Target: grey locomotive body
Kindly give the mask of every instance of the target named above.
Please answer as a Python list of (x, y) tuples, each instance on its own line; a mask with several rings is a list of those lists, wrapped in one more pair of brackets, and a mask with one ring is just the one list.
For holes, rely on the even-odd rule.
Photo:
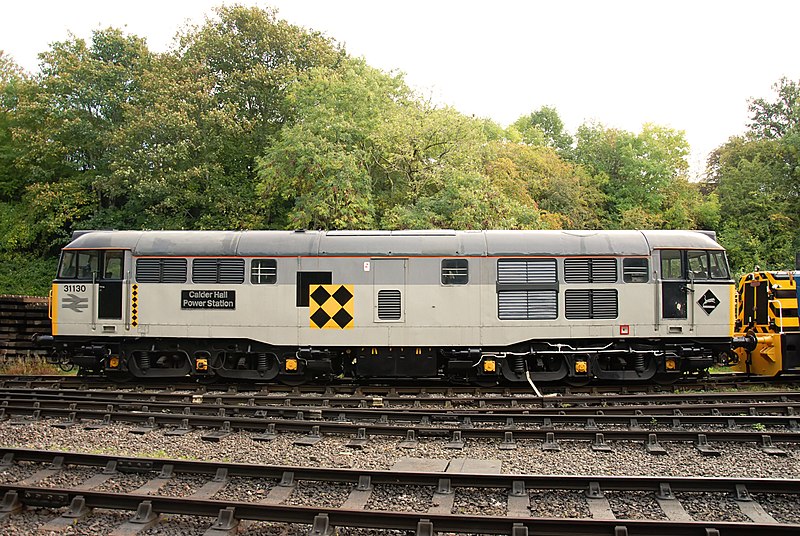
[(474, 382), (549, 380), (585, 381), (595, 377), (624, 380), (669, 380), (687, 371), (706, 368), (730, 350), (733, 287), (723, 249), (706, 233), (687, 231), (349, 231), (313, 232), (267, 231), (94, 231), (77, 234), (64, 250), (52, 293), (53, 349), (62, 359), (110, 376), (158, 377), (191, 376), (302, 382), (316, 377), (393, 378), (439, 377)]

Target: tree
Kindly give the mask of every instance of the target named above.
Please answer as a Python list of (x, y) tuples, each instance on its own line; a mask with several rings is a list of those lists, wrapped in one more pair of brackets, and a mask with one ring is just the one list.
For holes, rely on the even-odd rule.
[(797, 184), (798, 175), (787, 174), (785, 163), (789, 149), (781, 140), (770, 139), (752, 140), (742, 137), (734, 137), (715, 151), (713, 180), (719, 199), (721, 217), (720, 228), (720, 241), (726, 247), (734, 269), (740, 272), (751, 270), (757, 265), (763, 269), (785, 269), (793, 266), (794, 254), (800, 245), (800, 234), (797, 229), (800, 224)]
[[(700, 195), (699, 189), (689, 184), (687, 179), (689, 146), (683, 132), (652, 124), (645, 124), (639, 134), (605, 127), (599, 124), (583, 124), (578, 130), (575, 154), (576, 161), (589, 169), (592, 174), (605, 176), (604, 192), (608, 200), (608, 216), (607, 227), (628, 228), (643, 226), (658, 228), (678, 225), (695, 226), (699, 216), (692, 214), (665, 216), (677, 193), (696, 197)], [(698, 199), (691, 202), (699, 208)]]
[(772, 102), (759, 98), (750, 101), (751, 121), (746, 136), (733, 137), (713, 152), (708, 161), (706, 188), (718, 195), (720, 208), (720, 240), (727, 248), (734, 267), (737, 271), (752, 270), (756, 264), (763, 269), (786, 269), (793, 266), (795, 253), (800, 250), (800, 127), (800, 85), (784, 78), (774, 85), (778, 98)]
[(282, 226), (301, 228), (368, 228), (376, 225), (372, 171), (380, 157), (375, 144), (375, 133), (381, 124), (387, 121), (396, 100), (403, 100), (408, 91), (400, 77), (391, 77), (369, 67), (361, 60), (348, 60), (345, 66), (337, 70), (320, 67), (310, 70), (289, 92), (288, 99), (292, 102), (297, 120), (284, 126), (275, 142), (258, 161), (259, 191), (272, 220)]
[(345, 49), (320, 33), (295, 26), (277, 18), (274, 10), (234, 5), (215, 8), (215, 17), (209, 18), (200, 28), (188, 28), (179, 38), (178, 56), (205, 72), (212, 81), (211, 91), (218, 105), (233, 110), (233, 120), (239, 125), (240, 131), (236, 137), (227, 141), (227, 150), (221, 163), (226, 173), (240, 175), (248, 180), (255, 179), (254, 158), (262, 153), (284, 124), (294, 116), (293, 104), (287, 98), (287, 94), (303, 72), (317, 67), (335, 69), (346, 57)]
[(564, 125), (555, 107), (543, 106), (529, 115), (522, 115), (512, 126), (519, 132), (526, 143), (533, 145), (544, 145), (552, 148), (565, 155), (570, 152), (573, 141), (572, 136), (565, 130)]
[(18, 198), (24, 187), (25, 183), (16, 167), (16, 160), (18, 156), (19, 148), (13, 139), (12, 132), (14, 127), (16, 110), (20, 85), (26, 83), (26, 76), (22, 69), (8, 56), (0, 49), (0, 200), (12, 200)]
[(777, 92), (777, 101), (770, 102), (762, 98), (752, 99), (749, 104), (749, 109), (752, 114), (751, 121), (748, 125), (751, 135), (757, 138), (770, 139), (782, 138), (791, 132), (796, 132), (800, 126), (800, 83), (783, 78), (772, 87)]
[(599, 177), (593, 176), (583, 168), (561, 158), (553, 148), (506, 142), (494, 142), (486, 145), (484, 152), (485, 173), (510, 197), (526, 205), (537, 208), (542, 227), (554, 229), (583, 229), (599, 227), (604, 200)]

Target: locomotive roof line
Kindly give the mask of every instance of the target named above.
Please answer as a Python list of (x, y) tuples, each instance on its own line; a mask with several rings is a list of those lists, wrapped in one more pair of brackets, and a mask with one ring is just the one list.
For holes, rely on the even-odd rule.
[(617, 255), (644, 256), (659, 248), (723, 249), (715, 240), (714, 232), (704, 231), (629, 230), (595, 231), (513, 231), (503, 230), (467, 231), (439, 230), (413, 231), (109, 231), (77, 231), (65, 249), (99, 249), (108, 248), (129, 249), (137, 256), (421, 256), (501, 256), (530, 255), (565, 256), (588, 255)]

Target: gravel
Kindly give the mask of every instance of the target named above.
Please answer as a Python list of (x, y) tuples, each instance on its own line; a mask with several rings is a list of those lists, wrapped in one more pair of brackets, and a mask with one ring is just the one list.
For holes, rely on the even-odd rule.
[(157, 477), (156, 473), (141, 474), (135, 473), (133, 474), (119, 474), (113, 476), (95, 489), (97, 491), (131, 493), (142, 486), (151, 479)]
[(214, 522), (216, 518), (212, 518), (178, 515), (162, 515), (161, 519), (158, 524), (140, 534), (144, 535), (175, 536), (183, 536), (202, 535)]
[(180, 497), (187, 497), (199, 490), (202, 486), (213, 478), (211, 475), (207, 476), (183, 475), (179, 474), (168, 480), (167, 484), (158, 490), (155, 494), (163, 496)]
[(579, 519), (592, 518), (588, 505), (582, 492), (566, 491), (538, 490), (529, 490), (531, 516), (536, 517), (565, 518), (572, 518)]
[(653, 493), (645, 492), (628, 492), (624, 493), (614, 492), (605, 492), (604, 494), (609, 503), (615, 516), (619, 519), (648, 520), (664, 520), (668, 519), (661, 509)]
[(752, 496), (764, 509), (768, 513), (777, 521), (781, 523), (789, 523), (800, 524), (800, 511), (797, 507), (797, 496), (788, 494), (772, 495), (753, 494)]
[(250, 479), (242, 477), (232, 477), (223, 489), (213, 496), (213, 500), (225, 500), (235, 502), (257, 502), (263, 500), (267, 496), (269, 492), (278, 482), (277, 480), (260, 478)]
[[(306, 536), (310, 533), (312, 526), (303, 524), (290, 524), (261, 522), (256, 522), (246, 528), (246, 530), (238, 532), (236, 536)], [(341, 530), (337, 530), (337, 534), (342, 535)]]
[(676, 493), (675, 496), (681, 503), (688, 514), (692, 516), (695, 521), (720, 521), (749, 522), (749, 518), (742, 513), (734, 499), (726, 495), (706, 493)]
[[(19, 426), (0, 421), (0, 446), (84, 452), (160, 458), (181, 458), (244, 463), (389, 470), (401, 458), (408, 457), (446, 460), (461, 458), (499, 461), (503, 473), (567, 475), (600, 474), (630, 476), (648, 475), (759, 478), (800, 478), (800, 445), (780, 444), (788, 453), (787, 457), (765, 456), (756, 444), (714, 443), (721, 451), (721, 457), (703, 457), (692, 444), (661, 442), (668, 456), (647, 455), (641, 442), (610, 441), (612, 453), (595, 453), (588, 442), (560, 441), (562, 451), (543, 452), (541, 440), (516, 440), (517, 450), (498, 450), (499, 440), (467, 439), (463, 451), (443, 448), (450, 438), (421, 439), (415, 449), (398, 449), (399, 438), (372, 437), (363, 449), (348, 449), (349, 436), (326, 436), (314, 447), (295, 446), (293, 442), (304, 435), (283, 433), (269, 443), (253, 441), (251, 432), (235, 433), (214, 444), (200, 439), (205, 430), (193, 430), (181, 437), (166, 437), (161, 429), (144, 435), (130, 434), (131, 424), (113, 424), (92, 432), (79, 426), (61, 430), (50, 425), (58, 420), (48, 419)], [(424, 513), (431, 506), (434, 488), (422, 486), (375, 485), (365, 509), (375, 510), (399, 510)], [(592, 517), (582, 491), (529, 490), (532, 516), (585, 518)], [(732, 497), (720, 494), (682, 494), (678, 497), (689, 514), (698, 520), (748, 521)], [(504, 515), (507, 507), (507, 490), (456, 488), (452, 512), (467, 515)], [(342, 506), (353, 486), (300, 481), (285, 504), (333, 508)], [(665, 519), (652, 494), (605, 492), (612, 509), (619, 519)], [(270, 479), (251, 480), (235, 476), (214, 499), (253, 502), (263, 500), (277, 483)], [(60, 511), (35, 509), (13, 517), (13, 522), (0, 526), (2, 534), (29, 536), (36, 527), (59, 515)], [(97, 512), (64, 534), (104, 534), (131, 517), (132, 513)], [(800, 523), (795, 496), (769, 496), (757, 498), (763, 507), (780, 522)], [(173, 515), (159, 524), (160, 534), (202, 534), (213, 521)], [(183, 497), (195, 492), (213, 476), (177, 475), (157, 493)], [(116, 474), (96, 490), (132, 492), (158, 474)], [(307, 534), (310, 526), (254, 522), (239, 533), (248, 535)], [(103, 469), (69, 467), (42, 482), (53, 487), (77, 485)], [(16, 482), (47, 466), (43, 464), (17, 463), (0, 469), (0, 482)], [(338, 529), (338, 534), (353, 536), (380, 535), (395, 536), (399, 531)]]
[(0, 482), (5, 483), (10, 483), (19, 481), (24, 479), (31, 475), (40, 468), (40, 465), (29, 462), (15, 462), (14, 464), (4, 467), (0, 467)]
[(148, 457), (197, 459), (245, 463), (375, 469), (389, 469), (401, 457), (446, 459), (456, 458), (496, 459), (501, 461), (503, 473), (644, 475), (785, 478), (800, 478), (800, 445), (780, 444), (790, 455), (786, 457), (766, 457), (755, 444), (713, 444), (723, 452), (720, 457), (705, 457), (691, 444), (661, 442), (668, 452), (668, 456), (653, 456), (646, 454), (641, 442), (608, 441), (614, 452), (600, 453), (593, 452), (588, 441), (560, 441), (563, 450), (556, 452), (541, 451), (542, 442), (537, 440), (517, 440), (517, 450), (498, 450), (499, 441), (488, 439), (466, 439), (466, 447), (460, 451), (444, 448), (449, 438), (421, 439), (415, 449), (397, 449), (398, 438), (373, 437), (362, 450), (345, 447), (351, 438), (343, 436), (326, 436), (314, 447), (299, 447), (292, 443), (303, 434), (283, 433), (268, 443), (253, 441), (251, 432), (234, 433), (215, 444), (200, 440), (203, 430), (194, 430), (180, 437), (166, 437), (161, 429), (141, 436), (127, 433), (131, 426), (116, 423), (97, 431), (89, 431), (79, 427), (63, 430), (49, 426), (53, 421), (44, 420), (24, 426), (14, 426), (0, 422), (0, 436), (3, 446), (104, 453)]
[(36, 483), (35, 486), (46, 487), (73, 487), (78, 486), (102, 470), (101, 468), (95, 469), (81, 467), (67, 466), (66, 469), (59, 472)]
[(434, 488), (426, 486), (375, 485), (369, 499), (366, 504), (365, 509), (370, 510), (389, 510), (411, 512), (419, 512), (424, 513), (430, 507), (434, 492)]
[(350, 493), (352, 486), (348, 484), (338, 483), (328, 483), (305, 481), (298, 481), (292, 494), (284, 503), (288, 505), (301, 506), (310, 506), (324, 508), (335, 508), (340, 507), (347, 498)]
[(484, 488), (472, 488), (466, 487), (455, 489), (455, 500), (451, 511), (453, 514), (502, 516), (506, 515), (507, 509), (507, 499), (508, 491), (504, 489)]

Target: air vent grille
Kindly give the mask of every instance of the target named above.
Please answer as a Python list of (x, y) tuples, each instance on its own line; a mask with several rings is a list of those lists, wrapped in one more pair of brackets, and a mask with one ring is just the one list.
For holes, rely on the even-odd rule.
[(231, 259), (220, 258), (218, 259), (210, 258), (212, 259), (194, 259), (192, 266), (192, 279), (193, 283), (215, 284), (240, 284), (244, 282), (244, 276), (245, 272), (244, 259), (235, 258)]
[(182, 258), (141, 258), (136, 260), (136, 280), (140, 283), (186, 283), (187, 277), (187, 260)]
[(400, 290), (380, 290), (378, 293), (378, 318), (381, 320), (400, 320), (402, 313), (402, 302)]
[(585, 319), (613, 319), (618, 317), (618, 298), (616, 289), (574, 289), (565, 291), (565, 318), (578, 320)]
[(617, 280), (617, 260), (613, 258), (574, 258), (564, 260), (564, 275), (566, 283), (615, 283)]
[(521, 284), (544, 283), (553, 283), (557, 282), (556, 268), (556, 263), (555, 259), (500, 259), (497, 264), (498, 270), (498, 284)]
[(544, 320), (557, 318), (557, 291), (553, 290), (510, 290), (498, 292), (498, 314), (500, 320)]

